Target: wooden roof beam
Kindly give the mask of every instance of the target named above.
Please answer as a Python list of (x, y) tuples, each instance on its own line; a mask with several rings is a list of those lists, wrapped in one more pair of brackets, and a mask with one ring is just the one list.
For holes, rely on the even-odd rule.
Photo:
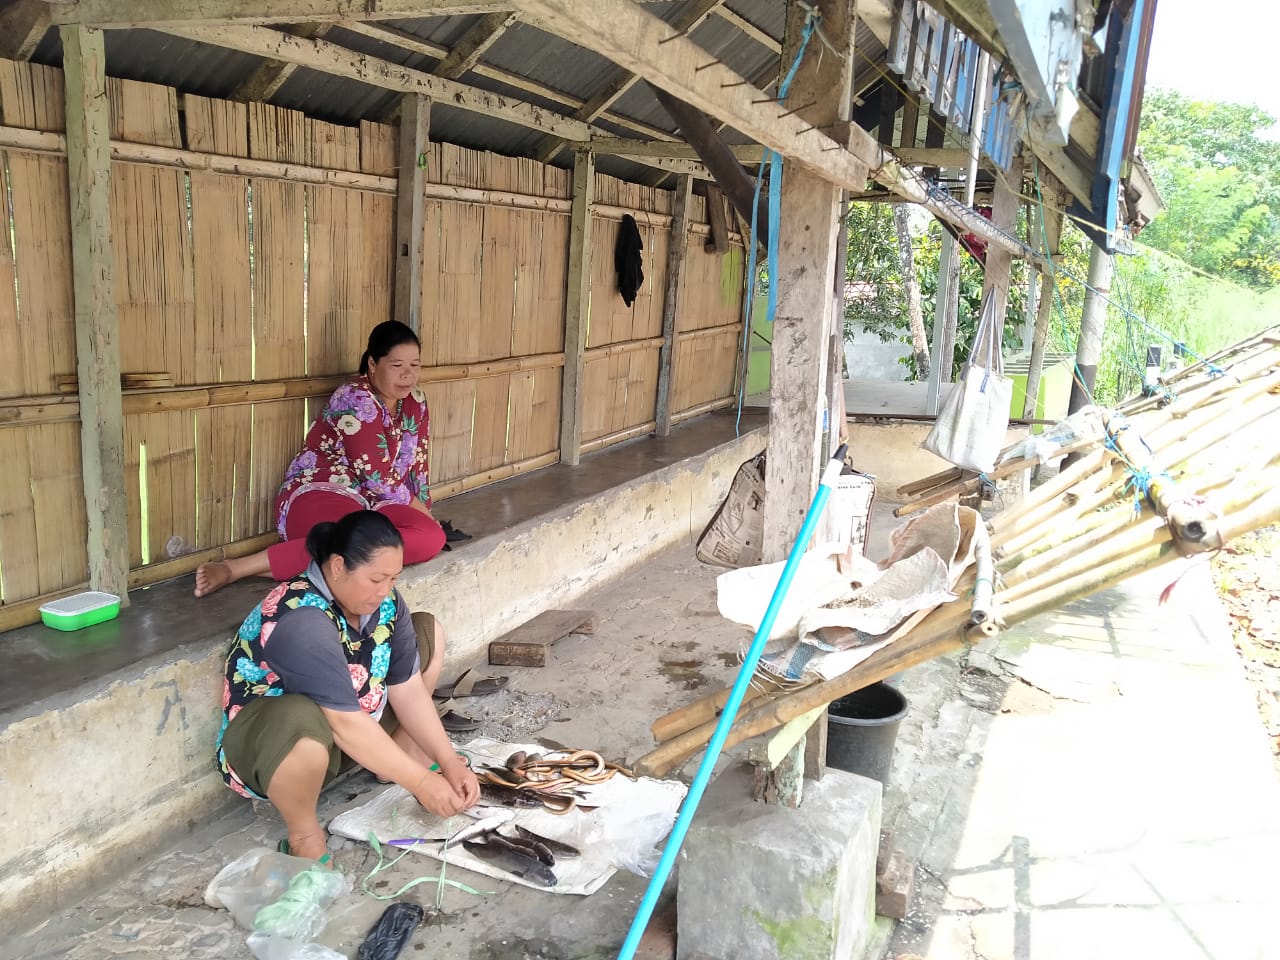
[(457, 80), (474, 68), (484, 54), (519, 18), (519, 14), (508, 9), (485, 15), (467, 31), (433, 72), (436, 76)]
[[(263, 62), (251, 75), (239, 84), (231, 94), (231, 99), (241, 101), (269, 101), (297, 70), (300, 65), (293, 63), (269, 60)], [(316, 39), (323, 37), (332, 26), (327, 24), (301, 24), (288, 29), (295, 36)]]
[(167, 27), (164, 32), (187, 39), (294, 64), (399, 92), (420, 94), (458, 108), (480, 113), (528, 128), (575, 140), (588, 140), (593, 131), (590, 125), (558, 114), (527, 102), (487, 92), (480, 89), (355, 52), (326, 40), (302, 38), (260, 26), (214, 27)]
[[(622, 70), (604, 88), (588, 99), (580, 109), (574, 113), (573, 118), (588, 122), (597, 118), (640, 79), (640, 75), (633, 70)], [(725, 0), (691, 0), (690, 5), (668, 25), (678, 35), (686, 35), (704, 21), (713, 11), (722, 6)], [(563, 139), (548, 138), (534, 150), (534, 157), (543, 163), (548, 162), (566, 146)]]
[(727, 66), (710, 61), (708, 53), (668, 24), (628, 0), (595, 0), (588, 9), (574, 0), (510, 0), (536, 25), (608, 58), (649, 82), (787, 157), (790, 161), (830, 182), (860, 193), (865, 190), (868, 175), (894, 192), (925, 207), (939, 217), (1015, 252), (1026, 252), (1025, 244), (996, 230), (979, 213), (938, 196), (920, 176), (899, 162), (856, 123), (832, 126), (833, 138), (796, 115), (794, 107), (774, 102), (756, 103), (760, 90)]
[[(390, 24), (380, 24), (350, 21), (339, 24), (344, 30), (406, 50), (437, 59), (445, 59), (451, 51), (446, 47), (430, 42)], [(479, 61), (471, 70), (475, 74), (575, 110), (580, 109), (585, 101), (522, 76)], [(674, 141), (676, 137), (669, 132), (618, 113), (606, 112), (599, 118), (652, 139)]]
[(21, 61), (29, 60), (51, 25), (49, 5), (39, 0), (19, 0), (0, 13), (0, 58)]
[(501, 0), (341, 0), (77, 0), (49, 4), (54, 24), (75, 23), (103, 28), (168, 27), (211, 25), (250, 25), (337, 22), (345, 20), (381, 20), (471, 14), (487, 14), (511, 6)]
[(721, 18), (741, 31), (749, 37), (776, 54), (781, 54), (782, 45), (780, 41), (752, 22), (726, 5), (720, 5), (714, 11), (715, 15)]
[[(662, 158), (696, 160), (698, 155), (694, 148), (686, 143), (678, 142), (647, 142), (623, 138), (597, 137), (588, 142), (569, 144), (573, 149), (589, 149), (598, 156), (619, 156), (629, 158)], [(754, 144), (728, 146), (730, 151), (736, 159), (743, 163), (759, 163), (764, 154), (764, 148)]]

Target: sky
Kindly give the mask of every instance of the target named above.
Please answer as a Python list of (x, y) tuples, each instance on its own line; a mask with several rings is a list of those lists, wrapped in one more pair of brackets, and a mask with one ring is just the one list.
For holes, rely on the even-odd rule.
[[(1197, 99), (1257, 104), (1272, 116), (1280, 120), (1280, 87), (1276, 67), (1276, 41), (1280, 33), (1280, 2), (1266, 0), (1157, 0), (1152, 46), (1148, 66), (1147, 85), (1171, 89)], [(1280, 136), (1280, 126), (1275, 127), (1272, 136)]]

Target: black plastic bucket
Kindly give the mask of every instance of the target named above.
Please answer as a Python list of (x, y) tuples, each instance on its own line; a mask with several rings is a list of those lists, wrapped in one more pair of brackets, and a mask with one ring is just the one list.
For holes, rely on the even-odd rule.
[(829, 708), (827, 755), (828, 766), (854, 773), (887, 784), (899, 724), (910, 708), (906, 697), (895, 688), (880, 682), (833, 701)]

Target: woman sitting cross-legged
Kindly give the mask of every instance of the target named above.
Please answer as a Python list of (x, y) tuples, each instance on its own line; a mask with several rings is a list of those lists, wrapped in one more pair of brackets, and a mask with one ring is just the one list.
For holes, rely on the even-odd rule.
[(313, 527), (306, 540), (312, 561), (299, 578), (276, 586), (241, 624), (226, 660), (222, 727), (218, 735), (215, 761), (229, 787), (247, 797), (270, 799), (285, 820), (292, 854), (319, 859), (326, 850), (326, 837), (316, 814), (321, 788), (338, 773), (344, 754), (383, 779), (401, 784), (429, 811), (446, 817), (474, 805), (480, 793), (476, 777), (456, 755), (431, 700), (443, 663), (444, 632), (429, 614), (410, 614), (394, 584), (403, 567), (402, 539), (393, 522), (377, 511), (359, 511)]
[(270, 576), (282, 582), (298, 575), (308, 563), (306, 538), (313, 525), (362, 509), (375, 509), (389, 517), (403, 537), (405, 564), (423, 563), (437, 555), (446, 543), (446, 532), (431, 514), (428, 475), (428, 410), (425, 396), (419, 387), (420, 345), (412, 329), (396, 321), (386, 321), (373, 328), (356, 377), (337, 388), (308, 432), (302, 449), (291, 462), (276, 498), (276, 523), (281, 542), (247, 556), (202, 564), (196, 571), (194, 595), (202, 597), (246, 576)]

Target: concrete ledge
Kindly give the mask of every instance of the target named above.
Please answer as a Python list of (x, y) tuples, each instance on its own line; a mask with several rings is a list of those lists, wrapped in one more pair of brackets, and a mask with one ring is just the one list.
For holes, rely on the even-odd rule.
[[(65, 689), (15, 700), (13, 686), (0, 715), (0, 813), (5, 842), (0, 858), (0, 936), (35, 925), (151, 852), (242, 802), (224, 787), (211, 766), (222, 665), (229, 634), (265, 590), (265, 582), (235, 584), (209, 601), (192, 600), (189, 579), (149, 590), (117, 622), (71, 635), (84, 649), (37, 627), (9, 635), (34, 667), (44, 658), (44, 681), (66, 674)], [(696, 537), (724, 495), (739, 464), (762, 450), (767, 434), (762, 427), (735, 438), (722, 426), (692, 433), (699, 448), (646, 440), (622, 456), (638, 467), (630, 479), (495, 531), (498, 521), (479, 522), (489, 487), (448, 501), (443, 513), (478, 535), (461, 550), (406, 573), (400, 586), (411, 607), (435, 611), (449, 627), (454, 664), (482, 657), (487, 642), (538, 613), (622, 575), (664, 547)], [(646, 443), (656, 444), (654, 459), (668, 463), (646, 470)], [(133, 658), (122, 664), (120, 650), (91, 649), (111, 640)], [(151, 645), (151, 632), (167, 632), (164, 646)], [(509, 492), (537, 474), (498, 486)], [(595, 457), (576, 469), (579, 477), (593, 470)], [(611, 450), (597, 455), (606, 466)]]

